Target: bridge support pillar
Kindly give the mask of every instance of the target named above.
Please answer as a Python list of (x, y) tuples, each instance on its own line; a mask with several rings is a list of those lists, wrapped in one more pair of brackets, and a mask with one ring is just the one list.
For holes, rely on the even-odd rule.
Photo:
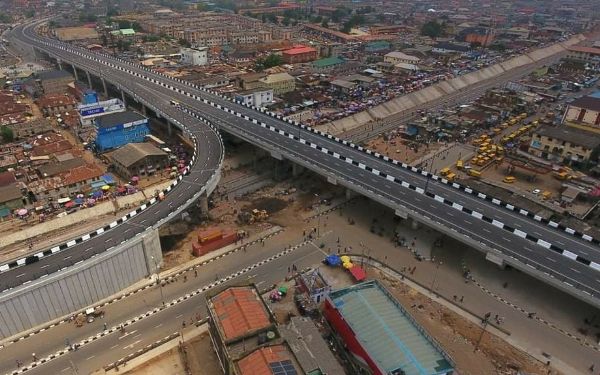
[(167, 121), (167, 131), (169, 136), (172, 136), (173, 130), (173, 124), (169, 121)]
[(294, 163), (292, 166), (292, 173), (293, 177), (297, 177), (298, 176), (304, 171), (304, 168), (300, 165)]
[(92, 89), (93, 89), (91, 78), (91, 76), (89, 72), (88, 71), (84, 72), (86, 73), (87, 80), (89, 88)]
[(486, 255), (486, 260), (487, 260), (497, 265), (502, 269), (504, 269), (506, 265), (504, 259), (503, 259), (499, 256), (491, 252), (487, 252)]
[(63, 70), (63, 68), (62, 61), (59, 59), (57, 59), (57, 63), (59, 70)]
[(396, 209), (395, 211), (395, 215), (403, 219), (408, 219), (408, 214), (405, 210), (401, 209)]
[(104, 78), (101, 78), (102, 85), (103, 89), (103, 93), (106, 99), (108, 96), (108, 94), (106, 82)]
[(208, 197), (206, 194), (202, 194), (198, 200), (198, 206), (200, 210), (200, 213), (202, 217), (208, 217), (209, 212), (208, 201)]
[(274, 159), (280, 160), (283, 160), (283, 157), (281, 153), (279, 153), (273, 151), (272, 150), (271, 155)]
[(73, 72), (75, 77), (75, 81), (79, 81), (79, 79), (77, 69), (75, 65), (73, 64), (72, 63)]
[(411, 229), (414, 230), (418, 230), (420, 227), (420, 223), (413, 218), (412, 217), (410, 221), (411, 225)]
[(328, 176), (327, 178), (327, 182), (333, 185), (337, 185), (337, 180), (333, 177)]
[(147, 116), (147, 111), (146, 106), (142, 104), (142, 114), (145, 116)]
[(356, 193), (354, 191), (347, 188), (346, 188), (345, 192), (346, 200), (352, 199), (352, 198), (356, 196)]
[(125, 92), (122, 90), (120, 90), (122, 102), (123, 102), (126, 107), (127, 105), (127, 104), (125, 96)]

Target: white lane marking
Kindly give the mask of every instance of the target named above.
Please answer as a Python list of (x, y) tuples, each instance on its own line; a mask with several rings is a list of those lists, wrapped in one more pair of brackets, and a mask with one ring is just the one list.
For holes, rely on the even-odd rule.
[(158, 328), (162, 326), (164, 324), (161, 323), (157, 325), (153, 328)]
[(137, 330), (133, 330), (135, 331), (128, 332), (123, 335), (122, 336), (118, 338), (120, 340), (129, 336), (130, 335), (135, 334), (133, 333), (137, 332)]
[(17, 278), (21, 277), (25, 275), (25, 273), (23, 273), (16, 276), (16, 278)]
[(545, 257), (546, 259), (550, 261), (555, 263), (557, 261), (548, 257)]
[(184, 315), (182, 314), (180, 314), (176, 316), (176, 319), (180, 318)]
[(488, 233), (491, 233), (491, 231), (486, 228), (482, 228), (482, 230)]
[(90, 360), (96, 356), (94, 355), (91, 356), (86, 358), (86, 360)]
[(119, 344), (116, 344), (112, 346), (111, 345), (110, 349), (113, 349), (119, 346)]
[(123, 349), (129, 349), (141, 342), (143, 340), (138, 340), (134, 342), (133, 343), (123, 347)]
[(574, 268), (570, 268), (571, 270), (577, 273), (582, 273)]
[(50, 265), (46, 264), (48, 265), (44, 265), (39, 268), (42, 269), (47, 267)]

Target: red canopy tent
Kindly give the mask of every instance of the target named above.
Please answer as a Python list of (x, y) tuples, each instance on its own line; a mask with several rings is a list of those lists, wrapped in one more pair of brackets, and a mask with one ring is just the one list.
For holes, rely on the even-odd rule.
[(354, 265), (353, 267), (349, 269), (350, 273), (351, 273), (355, 280), (359, 282), (365, 280), (367, 275), (366, 276), (366, 272), (359, 266), (355, 264)]

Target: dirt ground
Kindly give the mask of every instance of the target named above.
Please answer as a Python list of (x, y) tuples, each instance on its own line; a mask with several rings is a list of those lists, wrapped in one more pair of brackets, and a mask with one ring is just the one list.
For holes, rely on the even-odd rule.
[(436, 143), (425, 145), (414, 142), (397, 137), (386, 141), (382, 136), (378, 138), (368, 142), (366, 146), (368, 148), (379, 153), (407, 163), (411, 163), (416, 160), (442, 147), (444, 145)]
[(185, 375), (184, 364), (177, 348), (177, 347), (172, 349), (144, 363), (144, 364), (124, 373), (128, 375), (162, 375), (166, 374), (173, 375)]
[[(435, 338), (455, 362), (457, 372), (462, 375), (501, 374), (515, 374), (519, 372), (531, 374), (549, 374), (546, 366), (527, 354), (515, 348), (500, 338), (487, 332), (482, 335), (482, 327), (472, 323), (459, 315), (400, 282), (381, 274), (377, 277), (388, 287), (391, 292), (423, 327)], [(481, 341), (476, 351), (475, 345), (481, 336)]]
[(187, 345), (188, 348), (187, 353), (188, 362), (190, 367), (191, 373), (195, 375), (208, 375), (221, 374), (222, 372), (218, 359), (212, 347), (212, 344), (208, 332), (200, 335), (191, 340)]

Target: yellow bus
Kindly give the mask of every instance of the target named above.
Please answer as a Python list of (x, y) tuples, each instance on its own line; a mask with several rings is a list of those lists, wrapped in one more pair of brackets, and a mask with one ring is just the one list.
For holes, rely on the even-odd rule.
[(450, 173), (450, 169), (448, 167), (444, 167), (446, 168), (441, 169), (439, 173), (440, 173), (441, 176), (445, 176), (449, 174)]
[(505, 178), (504, 176), (503, 182), (508, 183), (514, 183), (516, 180), (516, 178), (512, 176), (506, 176)]
[(456, 161), (456, 168), (460, 170), (461, 169), (463, 168), (463, 161), (460, 159)]
[(481, 176), (481, 172), (478, 170), (474, 169), (470, 169), (467, 173), (468, 173), (468, 175), (476, 178), (480, 178)]

